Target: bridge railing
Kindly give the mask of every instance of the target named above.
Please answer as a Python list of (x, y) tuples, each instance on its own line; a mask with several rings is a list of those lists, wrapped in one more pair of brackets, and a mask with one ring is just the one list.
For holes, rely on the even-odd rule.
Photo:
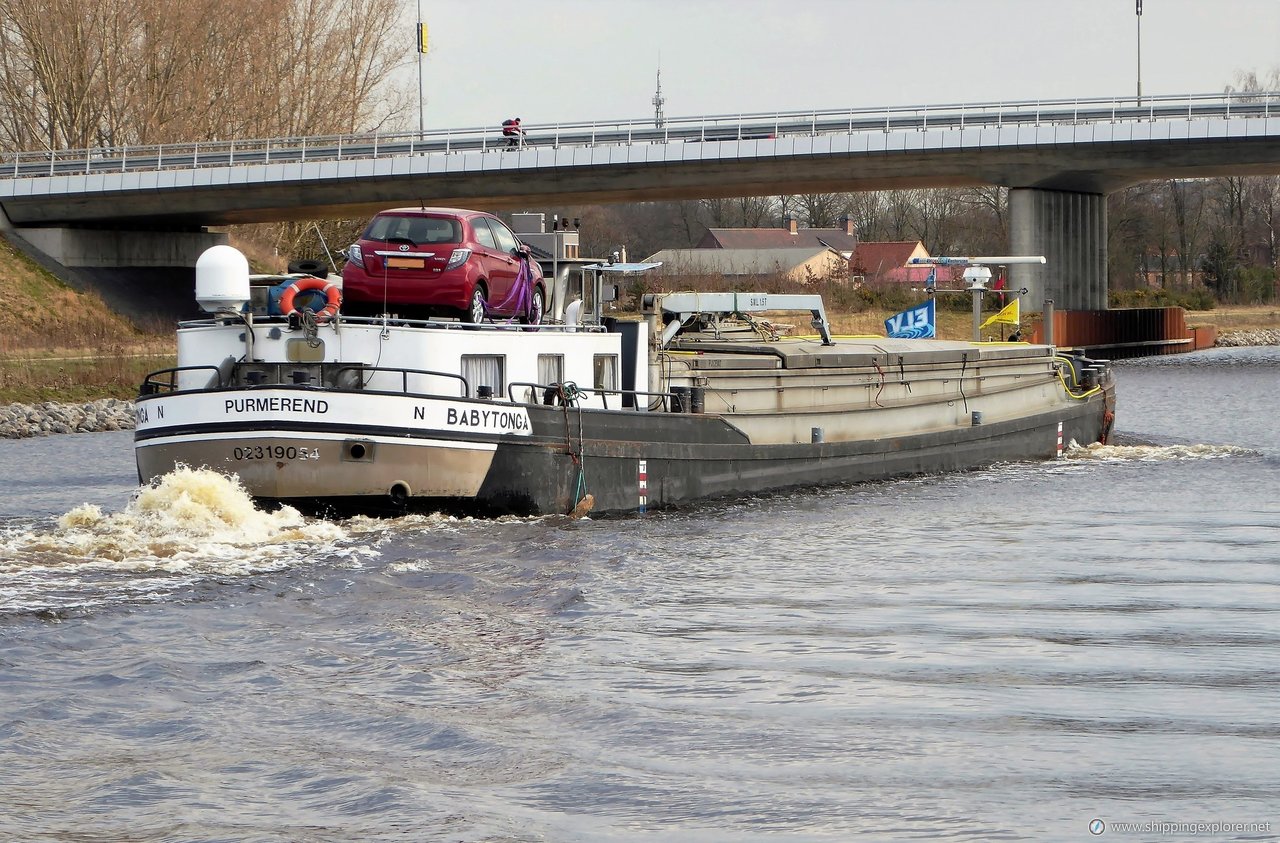
[[(1012, 124), (1048, 125), (1137, 121), (1219, 119), (1280, 116), (1280, 92), (1243, 92), (1126, 98), (1067, 99), (751, 113), (671, 118), (656, 126), (652, 118), (572, 123), (528, 124), (520, 147), (598, 146), (603, 144), (688, 143), (764, 140), (795, 136), (999, 127)], [(172, 144), (8, 153), (0, 156), (0, 178), (27, 178), (44, 176), (350, 160), (395, 156), (507, 151), (512, 147), (499, 126), (442, 130), (206, 141)]]

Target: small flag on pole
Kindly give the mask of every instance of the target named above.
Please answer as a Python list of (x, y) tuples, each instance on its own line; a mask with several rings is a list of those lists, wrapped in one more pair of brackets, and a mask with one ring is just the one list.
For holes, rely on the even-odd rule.
[(925, 284), (926, 288), (931, 288), (936, 286), (936, 266), (930, 268), (929, 274), (925, 280)]
[(418, 23), (418, 51), (423, 54), (428, 53), (428, 28), (426, 23)]
[(980, 329), (985, 328), (993, 324), (1007, 324), (1017, 326), (1020, 324), (1020, 299), (1016, 298), (998, 312), (987, 319), (980, 325)]
[(935, 301), (931, 298), (922, 305), (903, 311), (885, 320), (886, 335), (890, 338), (934, 338), (936, 334), (936, 320)]

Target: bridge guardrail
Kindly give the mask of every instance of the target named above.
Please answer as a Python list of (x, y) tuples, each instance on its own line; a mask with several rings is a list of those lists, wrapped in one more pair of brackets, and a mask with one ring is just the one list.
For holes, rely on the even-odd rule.
[[(1280, 116), (1280, 92), (1177, 95), (1135, 98), (1070, 99), (821, 110), (670, 118), (657, 127), (651, 118), (526, 126), (525, 145), (554, 147), (646, 143), (693, 143), (772, 139), (785, 136), (960, 129), (977, 126), (1002, 127), (1010, 124), (1053, 125), (1083, 123)], [(362, 159), (422, 154), (449, 154), (467, 151), (506, 151), (508, 141), (496, 127), (410, 132), (330, 135), (9, 153), (0, 156), (0, 178), (13, 179), (45, 176)]]

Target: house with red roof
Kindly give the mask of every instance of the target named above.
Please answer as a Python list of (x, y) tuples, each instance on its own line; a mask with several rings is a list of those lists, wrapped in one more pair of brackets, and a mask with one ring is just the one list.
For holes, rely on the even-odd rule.
[(930, 256), (922, 241), (863, 242), (857, 245), (849, 261), (849, 277), (852, 282), (901, 282), (922, 283), (932, 268), (927, 265), (912, 265), (912, 260), (916, 258), (926, 258)]
[[(761, 256), (775, 249), (782, 256), (784, 250), (790, 250), (786, 255), (798, 255), (801, 249), (817, 250), (824, 249), (830, 254), (842, 255), (848, 262), (848, 277), (851, 282), (923, 283), (931, 270), (928, 265), (911, 265), (912, 259), (930, 257), (922, 241), (859, 242), (852, 218), (844, 217), (841, 228), (800, 228), (794, 218), (786, 218), (782, 228), (710, 228), (691, 252), (702, 250), (719, 250), (724, 254), (715, 264), (761, 263)], [(682, 256), (685, 263), (710, 264), (695, 260), (695, 256)], [(740, 253), (741, 259), (731, 258), (728, 253)], [(790, 274), (794, 267), (783, 267), (784, 274)]]

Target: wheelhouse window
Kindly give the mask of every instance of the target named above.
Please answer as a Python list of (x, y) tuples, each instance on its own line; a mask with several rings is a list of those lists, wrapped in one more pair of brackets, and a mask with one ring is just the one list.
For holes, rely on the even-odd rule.
[(538, 364), (537, 383), (544, 385), (549, 385), (561, 383), (564, 377), (564, 356), (559, 354), (538, 354)]
[(469, 385), (472, 397), (478, 397), (482, 387), (489, 387), (494, 398), (505, 398), (505, 358), (501, 355), (461, 355), (461, 373)]
[(545, 394), (547, 387), (564, 382), (564, 356), (557, 354), (539, 354), (537, 360), (537, 371), (536, 382), (541, 385), (540, 389), (530, 388), (528, 400), (532, 403), (537, 403), (545, 400)]
[(598, 390), (618, 390), (617, 371), (617, 356), (596, 354), (594, 358), (594, 387)]

